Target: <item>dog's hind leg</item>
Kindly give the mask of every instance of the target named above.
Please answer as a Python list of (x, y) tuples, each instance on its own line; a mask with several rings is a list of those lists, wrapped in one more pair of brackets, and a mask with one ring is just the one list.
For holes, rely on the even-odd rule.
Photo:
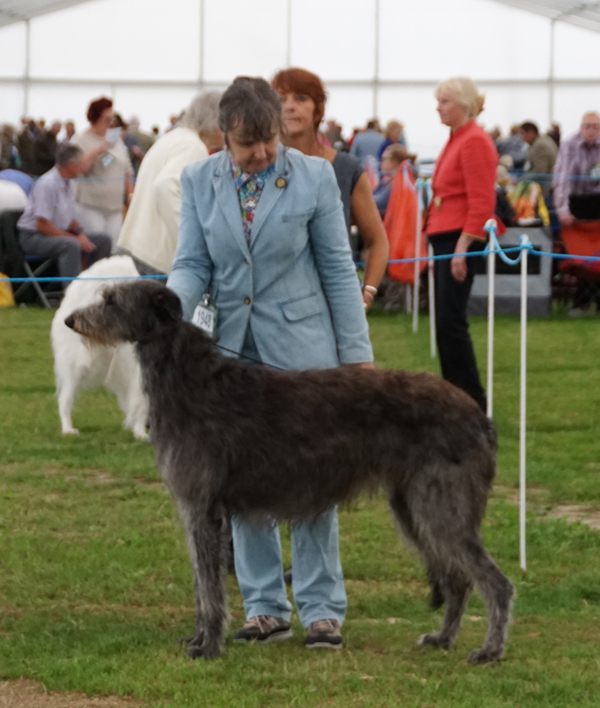
[(424, 634), (417, 644), (447, 648), (452, 646), (460, 627), (461, 620), (472, 586), (468, 575), (463, 572), (460, 563), (453, 562), (456, 552), (452, 545), (453, 539), (439, 538), (439, 533), (433, 530), (430, 518), (425, 518), (422, 513), (417, 519), (406, 497), (402, 492), (397, 491), (390, 495), (389, 503), (400, 531), (417, 549), (425, 562), (429, 579), (433, 590), (446, 605), (446, 609), (440, 632), (433, 634)]
[[(402, 537), (409, 543), (419, 549), (419, 543), (410, 510), (401, 493), (397, 492), (389, 495), (389, 505), (397, 528)], [(439, 564), (431, 562), (424, 558), (426, 565), (428, 581), (432, 592), (430, 600), (430, 605), (433, 609), (437, 609), (443, 605), (445, 600), (442, 587), (441, 579), (443, 574), (440, 569)]]
[(444, 594), (442, 588), (442, 583), (440, 577), (440, 573), (432, 565), (427, 567), (427, 577), (431, 590), (430, 607), (435, 610), (443, 606), (445, 601)]
[(471, 651), (468, 660), (473, 665), (500, 660), (504, 654), (507, 629), (510, 617), (511, 604), (514, 593), (514, 588), (511, 582), (500, 570), (496, 564), (483, 547), (482, 543), (478, 540), (466, 544), (465, 555), (475, 583), (482, 593), (486, 601), (488, 620), (488, 628), (483, 648)]
[(460, 570), (455, 569), (448, 571), (440, 581), (442, 595), (446, 603), (446, 609), (440, 632), (422, 635), (418, 642), (418, 646), (435, 646), (447, 649), (453, 646), (469, 596), (472, 590), (472, 585)]
[(227, 614), (225, 585), (226, 581), (228, 545), (229, 536), (226, 518), (222, 511), (215, 509), (211, 510), (194, 508), (190, 505), (178, 503), (178, 507), (184, 524), (193, 569), (195, 598), (197, 615), (195, 634), (188, 642), (187, 653), (191, 658), (216, 658), (221, 654)]

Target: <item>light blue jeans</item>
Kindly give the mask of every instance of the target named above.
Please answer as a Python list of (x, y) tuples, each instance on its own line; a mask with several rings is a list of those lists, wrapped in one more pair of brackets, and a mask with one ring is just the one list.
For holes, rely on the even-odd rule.
[[(339, 553), (339, 534), (337, 510), (333, 509), (312, 522), (293, 527), (291, 531), (293, 579), (292, 589), (300, 620), (304, 627), (308, 627), (314, 620), (333, 619), (343, 624), (347, 602)], [(269, 525), (262, 527), (253, 526), (234, 518), (232, 524), (236, 573), (243, 599), (247, 619), (260, 615), (278, 616), (289, 622), (293, 606), (288, 600), (284, 581), (279, 530), (277, 526)], [(255, 361), (261, 360), (249, 327), (241, 354)]]
[[(339, 554), (337, 510), (333, 509), (313, 522), (294, 527), (291, 532), (292, 542), (293, 593), (301, 623), (306, 627), (316, 620), (334, 619), (343, 624), (347, 603)], [(233, 518), (233, 532), (235, 567), (247, 618), (262, 615), (277, 616), (289, 621), (293, 607), (287, 598), (283, 574), (280, 537), (278, 527), (254, 527)]]

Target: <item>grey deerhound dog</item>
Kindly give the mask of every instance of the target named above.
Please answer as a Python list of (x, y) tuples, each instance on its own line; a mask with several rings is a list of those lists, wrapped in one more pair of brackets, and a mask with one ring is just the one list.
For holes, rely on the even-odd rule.
[(211, 658), (221, 654), (227, 614), (225, 585), (227, 566), (229, 520), (233, 514), (257, 523), (310, 521), (335, 505), (349, 502), (362, 492), (385, 489), (396, 525), (423, 557), (430, 579), (439, 585), (447, 607), (440, 632), (422, 635), (418, 644), (449, 648), (454, 642), (469, 595), (476, 584), (487, 602), (488, 627), (484, 645), (468, 655), (472, 665), (499, 660), (503, 655), (514, 587), (483, 548), (479, 530), (495, 471), (495, 434), (492, 426), (469, 396), (441, 379), (428, 374), (346, 368), (297, 372), (248, 365), (222, 355), (200, 329), (182, 320), (181, 302), (173, 292), (155, 281), (138, 281), (107, 288), (100, 303), (73, 312), (65, 323), (80, 334), (103, 343), (134, 342), (141, 366), (144, 386), (150, 402), (150, 424), (158, 468), (173, 497), (184, 526), (192, 562), (197, 613), (195, 635), (187, 641), (188, 656)]

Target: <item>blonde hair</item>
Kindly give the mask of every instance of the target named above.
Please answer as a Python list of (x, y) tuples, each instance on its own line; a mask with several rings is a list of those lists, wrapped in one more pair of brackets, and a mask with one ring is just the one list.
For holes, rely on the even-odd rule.
[(385, 130), (385, 138), (390, 140), (390, 133), (395, 129), (399, 129), (402, 134), (402, 132), (404, 127), (403, 124), (396, 120), (390, 120), (387, 124)]
[(439, 99), (440, 93), (444, 92), (450, 94), (454, 101), (464, 108), (469, 119), (477, 117), (482, 111), (484, 107), (485, 97), (479, 93), (478, 89), (473, 80), (465, 77), (455, 77), (441, 82), (436, 89), (435, 96)]

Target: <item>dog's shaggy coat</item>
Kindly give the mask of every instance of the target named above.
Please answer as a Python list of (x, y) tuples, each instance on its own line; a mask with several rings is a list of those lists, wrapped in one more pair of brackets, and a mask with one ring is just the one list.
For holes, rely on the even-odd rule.
[(303, 372), (280, 372), (267, 367), (249, 366), (221, 355), (200, 330), (183, 320), (178, 296), (161, 285), (147, 281), (116, 286), (105, 293), (101, 303), (73, 313), (66, 323), (77, 332), (102, 343), (135, 342), (150, 406), (150, 426), (159, 469), (173, 497), (185, 528), (193, 567), (197, 615), (195, 636), (189, 640), (187, 652), (192, 657), (216, 657), (221, 653), (226, 615), (225, 579), (227, 563), (228, 520), (233, 515), (263, 523), (272, 519), (296, 522), (309, 520), (335, 505), (347, 502), (363, 491), (386, 490), (397, 526), (422, 555), (430, 577), (440, 586), (447, 607), (440, 632), (422, 636), (419, 644), (450, 647), (455, 639), (469, 594), (476, 584), (487, 602), (488, 628), (484, 646), (468, 656), (472, 664), (499, 660), (503, 655), (513, 587), (483, 548), (479, 530), (495, 471), (495, 436), (492, 426), (468, 395), (433, 375), (348, 368)]
[(75, 399), (81, 391), (101, 386), (116, 395), (120, 406), (125, 415), (124, 427), (131, 430), (137, 439), (146, 439), (146, 429), (148, 410), (147, 400), (143, 392), (140, 369), (132, 343), (123, 342), (112, 346), (96, 344), (83, 338), (64, 325), (65, 318), (74, 310), (99, 301), (107, 284), (105, 279), (120, 277), (135, 277), (139, 275), (132, 258), (128, 256), (115, 256), (99, 261), (81, 274), (80, 279), (72, 282), (68, 287), (52, 322), (51, 337), (59, 412), (63, 434), (78, 434), (72, 423), (72, 411)]

